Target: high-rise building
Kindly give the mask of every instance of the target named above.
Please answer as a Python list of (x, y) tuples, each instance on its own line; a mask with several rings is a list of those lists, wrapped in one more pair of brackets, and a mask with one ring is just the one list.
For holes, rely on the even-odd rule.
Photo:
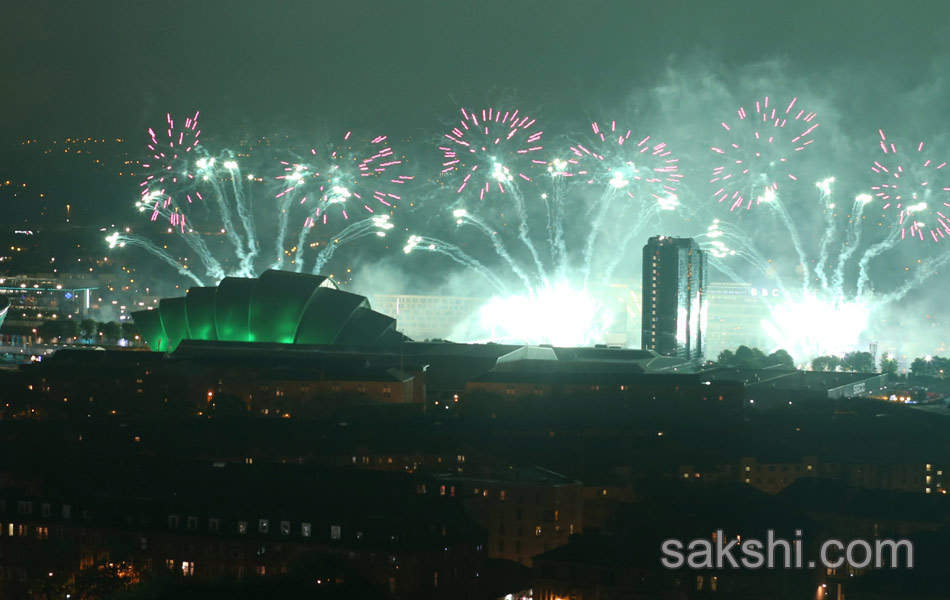
[(693, 239), (656, 236), (650, 239), (643, 249), (643, 296), (641, 330), (641, 347), (664, 355), (699, 361), (703, 359), (705, 350), (707, 265), (705, 254)]

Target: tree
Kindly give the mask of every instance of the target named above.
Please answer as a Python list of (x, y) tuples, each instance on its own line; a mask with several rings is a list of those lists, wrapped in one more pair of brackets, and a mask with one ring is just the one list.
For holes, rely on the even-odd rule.
[(88, 318), (80, 320), (79, 327), (79, 333), (82, 338), (89, 340), (95, 337), (98, 331), (97, 324), (95, 320)]
[(139, 333), (133, 321), (127, 320), (121, 323), (121, 337), (125, 339), (132, 345), (136, 337)]
[(873, 356), (869, 352), (859, 351), (853, 351), (845, 354), (842, 360), (841, 365), (843, 370), (857, 372), (874, 372), (874, 366)]
[(768, 362), (768, 366), (778, 366), (787, 367), (791, 369), (795, 369), (795, 364), (793, 359), (787, 351), (783, 349), (778, 349), (767, 357)]
[(77, 338), (80, 334), (80, 325), (75, 319), (65, 319), (61, 322), (63, 338), (72, 339)]
[(898, 370), (898, 361), (888, 354), (884, 354), (881, 358), (880, 363), (880, 372), (884, 374), (895, 375)]
[(813, 359), (811, 363), (811, 371), (835, 371), (841, 364), (841, 359), (836, 356), (821, 356)]
[(98, 324), (98, 330), (101, 336), (106, 343), (115, 344), (121, 335), (122, 331), (119, 323), (115, 322), (104, 322)]
[(38, 328), (38, 335), (44, 339), (44, 342), (49, 343), (55, 338), (59, 338), (63, 336), (63, 328), (61, 322), (57, 319), (51, 319), (43, 322)]
[(722, 350), (718, 356), (716, 362), (718, 366), (729, 367), (733, 366), (735, 362), (735, 357), (733, 352), (729, 350)]
[(915, 376), (938, 377), (943, 377), (950, 372), (950, 358), (935, 356), (928, 356), (915, 358), (910, 365), (910, 371)]
[(754, 369), (761, 368), (766, 358), (762, 351), (742, 345), (737, 348), (735, 355), (735, 361), (737, 368), (744, 369)]
[(795, 369), (794, 361), (787, 351), (780, 349), (767, 356), (762, 351), (756, 348), (750, 348), (743, 345), (736, 349), (735, 353), (729, 350), (723, 350), (717, 358), (716, 365), (721, 367), (745, 369), (761, 369), (779, 366)]

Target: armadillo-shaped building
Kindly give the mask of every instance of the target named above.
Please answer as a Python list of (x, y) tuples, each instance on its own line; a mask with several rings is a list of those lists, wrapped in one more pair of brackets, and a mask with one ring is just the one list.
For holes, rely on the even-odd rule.
[(226, 277), (216, 287), (191, 287), (185, 296), (160, 300), (158, 308), (133, 312), (132, 317), (143, 338), (153, 351), (174, 351), (182, 340), (358, 346), (393, 346), (406, 338), (396, 331), (396, 320), (373, 310), (365, 297), (339, 290), (327, 277), (269, 269), (255, 279)]

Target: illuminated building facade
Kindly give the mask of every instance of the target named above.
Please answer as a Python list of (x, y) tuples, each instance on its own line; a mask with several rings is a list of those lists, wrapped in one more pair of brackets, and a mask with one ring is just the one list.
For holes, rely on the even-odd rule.
[(718, 282), (710, 282), (706, 289), (708, 310), (705, 352), (706, 356), (713, 360), (723, 350), (733, 351), (742, 345), (752, 348), (757, 348), (767, 353), (774, 350), (772, 342), (762, 326), (762, 322), (768, 320), (770, 315), (769, 301), (780, 301), (780, 290), (768, 287), (756, 287), (748, 283)]
[(402, 333), (416, 340), (439, 339), (447, 339), (451, 337), (454, 330), (477, 314), (479, 308), (490, 299), (479, 297), (431, 296), (417, 295), (395, 295), (375, 294), (373, 298), (373, 305), (382, 313), (398, 320)]
[(673, 356), (689, 360), (702, 361), (705, 351), (707, 264), (705, 254), (693, 239), (653, 236), (643, 248), (643, 300), (641, 318), (641, 345), (643, 349), (653, 350), (662, 355)]
[(10, 304), (8, 299), (4, 296), (0, 296), (0, 327), (2, 327), (4, 320), (9, 309)]
[(29, 275), (0, 276), (0, 323), (6, 314), (7, 326), (25, 328), (36, 327), (47, 319), (77, 318), (81, 319), (87, 317), (91, 304), (92, 292), (98, 288), (98, 281), (54, 274), (33, 274)]

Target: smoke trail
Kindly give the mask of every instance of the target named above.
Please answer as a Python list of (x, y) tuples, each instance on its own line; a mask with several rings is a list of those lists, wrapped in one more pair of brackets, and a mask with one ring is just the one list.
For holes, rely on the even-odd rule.
[(231, 172), (232, 188), (235, 201), (235, 207), (245, 232), (245, 241), (247, 250), (242, 260), (241, 269), (246, 277), (251, 277), (255, 275), (253, 262), (260, 252), (260, 246), (257, 240), (254, 221), (244, 193), (240, 170), (235, 163), (233, 168), (228, 167)]
[(205, 284), (199, 277), (175, 259), (163, 249), (159, 247), (149, 240), (143, 237), (133, 234), (122, 234), (116, 233), (107, 238), (111, 247), (127, 245), (141, 248), (173, 267), (182, 275), (191, 279), (200, 286)]
[(526, 207), (523, 195), (517, 185), (513, 183), (509, 189), (515, 201), (515, 205), (519, 218), (518, 230), (520, 239), (528, 249), (535, 263), (540, 279), (540, 283), (547, 281), (544, 267), (537, 251), (531, 239)]
[(609, 213), (610, 206), (614, 198), (618, 193), (616, 188), (609, 185), (607, 189), (601, 197), (599, 204), (599, 209), (595, 220), (591, 227), (591, 231), (587, 238), (584, 249), (583, 289), (587, 289), (589, 280), (596, 241)]
[(524, 282), (525, 286), (529, 289), (533, 288), (534, 284), (528, 275), (514, 259), (510, 254), (500, 235), (489, 227), (487, 223), (463, 209), (458, 209), (453, 212), (457, 225), (468, 224), (473, 226), (490, 240), (496, 253), (505, 260), (511, 270)]
[(437, 239), (422, 236), (412, 235), (404, 249), (404, 253), (408, 254), (414, 250), (418, 250), (438, 253), (447, 256), (459, 264), (472, 269), (486, 279), (501, 295), (508, 295), (507, 289), (491, 270), (457, 246)]
[(798, 255), (800, 264), (803, 270), (803, 292), (807, 294), (810, 289), (810, 271), (808, 264), (807, 256), (798, 230), (784, 206), (776, 191), (772, 188), (766, 189), (763, 201), (769, 204), (777, 213), (788, 231), (794, 247)]
[(863, 194), (856, 197), (854, 203), (852, 210), (852, 220), (846, 234), (845, 246), (840, 255), (834, 273), (832, 281), (832, 290), (838, 290), (839, 294), (843, 295), (844, 271), (846, 265), (857, 249), (860, 242), (862, 231), (862, 222), (864, 209), (867, 204), (872, 199), (870, 195)]
[(826, 271), (829, 260), (830, 251), (830, 247), (835, 235), (834, 218), (834, 205), (832, 201), (832, 185), (835, 179), (831, 177), (816, 184), (820, 191), (820, 200), (824, 210), (825, 227), (820, 242), (819, 258), (815, 270), (823, 290), (829, 291), (829, 283)]
[(901, 300), (908, 293), (934, 275), (937, 270), (950, 262), (950, 253), (945, 253), (940, 256), (926, 263), (917, 269), (913, 277), (896, 290), (884, 295), (878, 297), (878, 302), (882, 305)]
[(864, 296), (866, 288), (870, 281), (869, 264), (872, 259), (893, 247), (900, 235), (900, 229), (894, 227), (888, 235), (886, 239), (870, 247), (864, 254), (859, 262), (859, 276), (857, 284), (857, 297), (860, 298)]

